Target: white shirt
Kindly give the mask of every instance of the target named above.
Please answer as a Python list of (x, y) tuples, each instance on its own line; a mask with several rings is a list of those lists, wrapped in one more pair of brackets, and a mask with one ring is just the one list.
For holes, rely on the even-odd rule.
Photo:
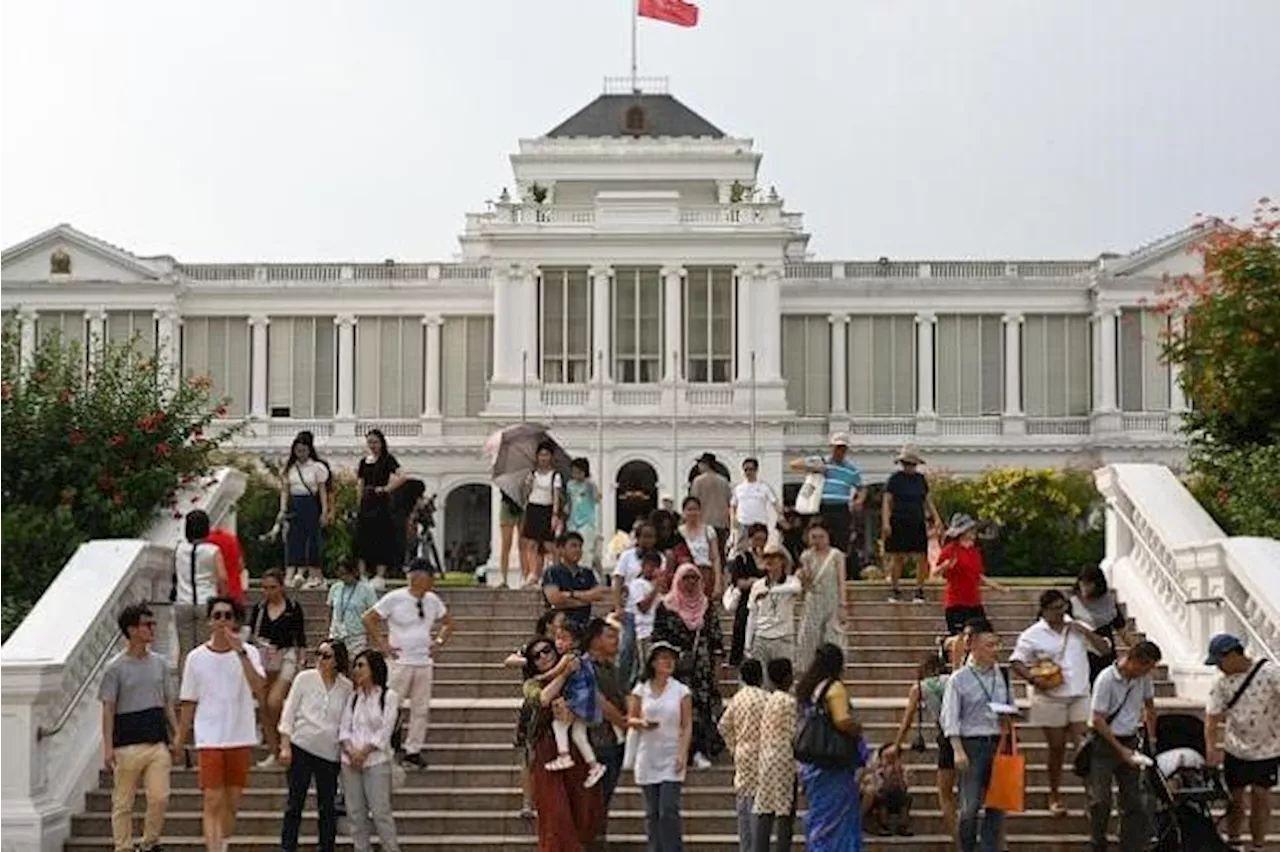
[(622, 578), (624, 589), (629, 589), (631, 581), (641, 574), (640, 552), (638, 547), (631, 547), (621, 554), (613, 571), (613, 575)]
[[(207, 601), (216, 595), (216, 562), (221, 550), (216, 545), (208, 542), (201, 542), (195, 545), (187, 541), (181, 541), (175, 546), (176, 603), (204, 605)], [(195, 566), (195, 598), (192, 594), (192, 572), (191, 557), (193, 545), (196, 551)]]
[(310, 459), (306, 461), (290, 466), (287, 474), (290, 496), (314, 496), (318, 498), (320, 490), (329, 481), (329, 471), (322, 463)]
[[(435, 592), (429, 591), (420, 598), (415, 597), (406, 587), (386, 593), (372, 608), (387, 622), (390, 646), (399, 652), (397, 658), (389, 661), (403, 665), (416, 666), (430, 665), (435, 622), (447, 613), (446, 605)], [(421, 614), (418, 608), (421, 601)]]
[[(214, 652), (207, 643), (193, 649), (186, 659), (180, 690), (180, 701), (195, 703), (194, 740), (197, 749), (252, 747), (259, 743), (254, 698), (238, 654), (234, 651)], [(266, 677), (258, 650), (254, 646), (246, 644), (244, 650), (257, 674)]]
[(634, 776), (635, 783), (642, 786), (669, 781), (684, 782), (685, 772), (676, 772), (676, 760), (679, 750), (682, 700), (691, 693), (685, 685), (674, 679), (669, 679), (660, 696), (655, 696), (651, 691), (649, 682), (638, 683), (631, 693), (640, 697), (642, 718), (659, 724), (654, 728), (638, 731)]
[(1042, 618), (1019, 634), (1011, 659), (1030, 667), (1040, 660), (1051, 660), (1061, 667), (1063, 675), (1063, 683), (1060, 687), (1040, 694), (1054, 698), (1072, 698), (1090, 695), (1088, 645), (1083, 636), (1065, 626), (1062, 634), (1053, 630)]
[(798, 577), (793, 575), (781, 582), (770, 585), (767, 578), (757, 579), (748, 592), (747, 605), (751, 616), (752, 638), (779, 639), (795, 635), (795, 603), (802, 586)]
[(716, 540), (716, 533), (714, 528), (704, 524), (698, 531), (690, 530), (686, 525), (681, 524), (678, 530), (687, 545), (694, 564), (703, 567), (712, 565), (711, 549)]
[(1240, 760), (1264, 760), (1280, 756), (1280, 715), (1275, 712), (1280, 703), (1280, 665), (1268, 661), (1262, 667), (1234, 707), (1228, 712), (1226, 706), (1248, 676), (1248, 672), (1235, 675), (1220, 675), (1211, 689), (1206, 710), (1208, 714), (1225, 716), (1224, 750)]
[(387, 762), (391, 752), (391, 737), (397, 722), (401, 699), (393, 690), (386, 689), (385, 708), (380, 700), (381, 691), (375, 686), (367, 694), (357, 689), (353, 693), (353, 697), (344, 702), (338, 742), (346, 749), (342, 752), (341, 763), (348, 766), (350, 762), (346, 750), (359, 750), (370, 744), (375, 747), (366, 758), (363, 766), (368, 767)]
[(351, 681), (343, 675), (336, 675), (333, 685), (326, 687), (319, 670), (309, 669), (298, 674), (291, 685), (283, 708), (278, 727), (280, 733), (288, 736), (293, 745), (327, 761), (336, 762), (339, 757), (339, 733), (344, 707), (349, 702), (353, 687)]
[(535, 470), (532, 474), (530, 491), (527, 503), (536, 505), (549, 506), (554, 505), (554, 494), (561, 484), (560, 475), (555, 471), (539, 471)]
[(737, 523), (741, 525), (759, 524), (770, 525), (770, 509), (778, 502), (773, 489), (766, 483), (758, 480), (754, 482), (743, 481), (734, 487), (731, 506), (735, 507)]
[(630, 581), (627, 588), (628, 592), (626, 611), (634, 616), (635, 631), (636, 639), (647, 639), (651, 637), (654, 625), (658, 599), (653, 600), (647, 613), (640, 611), (637, 604), (651, 593), (654, 587), (652, 582), (641, 575)]

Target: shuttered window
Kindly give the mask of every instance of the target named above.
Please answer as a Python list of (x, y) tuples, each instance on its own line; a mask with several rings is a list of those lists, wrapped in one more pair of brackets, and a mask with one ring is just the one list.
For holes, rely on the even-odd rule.
[(1127, 309), (1122, 311), (1119, 323), (1119, 384), (1120, 406), (1123, 411), (1169, 411), (1171, 380), (1169, 367), (1162, 359), (1163, 336), (1168, 332), (1168, 316), (1153, 310)]
[(418, 316), (360, 316), (355, 333), (355, 404), (357, 417), (416, 418), (420, 416), (423, 410), (424, 340), (422, 319)]
[(138, 354), (145, 357), (154, 357), (156, 350), (156, 321), (153, 311), (112, 311), (107, 313), (107, 342), (113, 346), (122, 346), (136, 342), (135, 347)]
[(83, 354), (87, 351), (87, 323), (85, 311), (39, 311), (36, 317), (36, 333), (37, 345), (42, 344), (44, 340), (52, 336), (58, 336), (64, 344), (77, 346)]
[(308, 418), (331, 417), (335, 410), (336, 360), (334, 316), (290, 317), (272, 316), (268, 328), (268, 406), (270, 414), (277, 417)]
[(443, 412), (446, 417), (476, 417), (487, 405), (488, 383), (492, 375), (493, 325), (491, 316), (445, 317), (442, 328), (442, 382)]
[(663, 288), (659, 268), (617, 268), (614, 273), (613, 288), (613, 325), (614, 367), (613, 374), (615, 381), (625, 383), (655, 383), (661, 380), (663, 371), (662, 336)]
[(1003, 354), (1003, 324), (1001, 315), (942, 315), (937, 318), (936, 371), (937, 412), (941, 416), (973, 416), (998, 415), (1002, 412)]
[(1022, 382), (1025, 413), (1030, 416), (1082, 416), (1089, 414), (1091, 371), (1090, 333), (1089, 319), (1085, 316), (1056, 315), (1027, 315), (1022, 330)]
[(549, 268), (541, 270), (541, 292), (540, 296), (542, 380), (547, 383), (585, 383), (591, 378), (591, 349), (592, 289), (587, 267), (575, 268)]
[(733, 380), (734, 324), (735, 308), (734, 271), (727, 267), (690, 267), (684, 282), (684, 324), (685, 378), (692, 382), (726, 383)]
[(851, 414), (866, 416), (909, 416), (915, 414), (916, 346), (915, 315), (851, 315), (848, 327), (847, 366), (848, 406)]
[(231, 398), (228, 406), (229, 416), (237, 417), (245, 414), (249, 405), (250, 339), (247, 317), (211, 317), (189, 316), (183, 318), (181, 330), (183, 375), (187, 377), (206, 375), (211, 377), (215, 394)]
[(831, 325), (826, 315), (786, 315), (781, 318), (782, 352), (782, 370), (786, 385), (787, 407), (802, 415), (827, 415), (831, 408), (830, 348)]

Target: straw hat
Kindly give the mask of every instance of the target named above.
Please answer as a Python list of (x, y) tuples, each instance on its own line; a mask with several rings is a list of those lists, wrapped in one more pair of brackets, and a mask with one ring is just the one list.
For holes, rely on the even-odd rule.
[(762, 554), (762, 559), (767, 559), (771, 556), (778, 556), (783, 558), (788, 568), (792, 565), (792, 557), (789, 551), (777, 541), (771, 541), (764, 548)]
[(896, 459), (896, 462), (915, 465), (923, 465), (925, 462), (918, 452), (917, 448), (911, 445), (905, 445)]

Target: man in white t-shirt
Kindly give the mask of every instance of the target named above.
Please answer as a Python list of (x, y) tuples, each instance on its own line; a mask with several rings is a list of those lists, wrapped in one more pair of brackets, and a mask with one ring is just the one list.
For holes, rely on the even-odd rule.
[(212, 597), (207, 604), (211, 640), (191, 651), (185, 662), (180, 688), (181, 714), (174, 746), (175, 753), (182, 750), (194, 722), (194, 741), (199, 760), (199, 783), (204, 799), (203, 834), (207, 852), (223, 852), (233, 831), (242, 791), (247, 784), (252, 752), (258, 741), (254, 699), (262, 700), (266, 674), (257, 647), (242, 642), (238, 631), (242, 613), (238, 603), (227, 597)]
[(730, 504), (731, 527), (736, 533), (736, 541), (746, 541), (746, 528), (754, 524), (760, 524), (772, 529), (776, 519), (782, 516), (783, 507), (775, 491), (769, 484), (758, 479), (759, 469), (759, 461), (755, 458), (745, 458), (742, 464), (744, 481), (734, 487)]
[[(434, 577), (426, 561), (416, 560), (407, 568), (408, 586), (386, 593), (363, 617), (370, 645), (380, 649), (389, 662), (389, 689), (409, 700), (409, 719), (404, 741), (404, 764), (425, 769), (426, 763), (422, 753), (428, 726), (433, 679), (433, 648), (446, 642), (453, 631), (451, 617), (442, 599), (433, 591)], [(439, 634), (434, 633), (437, 622), (441, 625)], [(383, 620), (388, 628), (383, 632)]]

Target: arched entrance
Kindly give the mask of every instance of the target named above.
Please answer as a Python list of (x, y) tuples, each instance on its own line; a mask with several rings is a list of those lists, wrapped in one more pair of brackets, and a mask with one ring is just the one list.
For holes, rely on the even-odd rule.
[(491, 486), (482, 484), (466, 484), (453, 489), (446, 497), (444, 506), (445, 522), (444, 534), (439, 542), (442, 550), (441, 555), (447, 570), (471, 573), (477, 566), (486, 564), (491, 546)]
[(630, 531), (638, 518), (647, 516), (657, 508), (657, 488), (658, 476), (656, 470), (648, 462), (641, 460), (633, 460), (621, 466), (617, 474), (615, 514), (617, 529)]

